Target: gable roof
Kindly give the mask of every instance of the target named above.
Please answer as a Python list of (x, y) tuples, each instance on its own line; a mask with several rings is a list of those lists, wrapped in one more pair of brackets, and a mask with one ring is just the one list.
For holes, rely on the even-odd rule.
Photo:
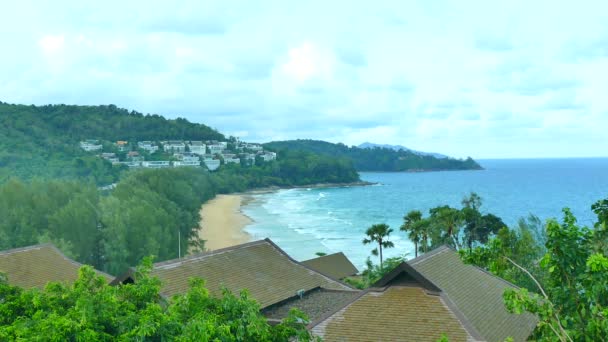
[[(25, 288), (42, 288), (49, 282), (56, 282), (73, 283), (78, 277), (78, 271), (83, 265), (65, 256), (61, 251), (51, 244), (42, 244), (26, 247), (13, 249), (0, 252), (0, 271), (7, 275), (9, 284)], [(100, 271), (96, 271), (98, 275), (103, 276), (109, 283), (114, 277)]]
[(382, 289), (373, 288), (364, 292), (354, 300), (328, 316), (310, 325), (309, 328), (314, 335), (322, 337), (326, 341), (438, 341), (444, 333), (450, 341), (468, 341), (477, 340), (446, 303), (444, 297), (427, 292), (424, 288), (417, 286), (390, 286)]
[(352, 262), (341, 252), (323, 256), (300, 262), (306, 266), (338, 280), (355, 275), (359, 272)]
[[(318, 287), (334, 290), (353, 290), (350, 286), (335, 280), (303, 265), (293, 259), (270, 240), (266, 239), (191, 256), (186, 258), (172, 260), (154, 264), (151, 275), (159, 278), (162, 282), (161, 295), (170, 296), (186, 292), (189, 288), (189, 278), (196, 277), (204, 279), (211, 294), (221, 295), (221, 286), (225, 286), (235, 294), (246, 288), (251, 296), (259, 302), (263, 308), (295, 296), (299, 290), (308, 291)], [(128, 274), (116, 279), (113, 283), (124, 281), (133, 275), (133, 269)]]
[(508, 288), (517, 288), (516, 286), (477, 267), (463, 263), (458, 254), (446, 245), (407, 262), (412, 267), (420, 274), (438, 287), (482, 336), (486, 341), (503, 341), (508, 337), (512, 337), (516, 341), (525, 341), (534, 329), (537, 323), (536, 317), (530, 314), (517, 315), (509, 313), (504, 306), (503, 293)]

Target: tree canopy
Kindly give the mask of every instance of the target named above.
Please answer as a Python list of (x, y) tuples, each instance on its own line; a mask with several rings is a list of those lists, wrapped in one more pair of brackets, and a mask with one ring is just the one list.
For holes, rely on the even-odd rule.
[(309, 140), (289, 140), (287, 141), (277, 141), (264, 144), (266, 148), (277, 150), (293, 150), (306, 151), (338, 158), (346, 158), (350, 160), (358, 171), (426, 171), (449, 170), (474, 170), (481, 169), (480, 165), (472, 159), (468, 158), (463, 160), (450, 158), (438, 158), (428, 155), (420, 155), (413, 152), (404, 150), (396, 151), (392, 149), (378, 147), (373, 149), (354, 147), (349, 147), (341, 143), (335, 144), (323, 141)]
[(88, 266), (81, 267), (77, 282), (73, 284), (49, 283), (43, 290), (33, 289), (26, 290), (8, 285), (5, 278), (0, 281), (0, 341), (40, 340), (57, 341), (208, 341), (290, 341), (294, 340), (307, 341), (313, 339), (305, 327), (308, 318), (302, 313), (294, 309), (279, 325), (269, 326), (265, 317), (260, 314), (260, 306), (255, 300), (251, 299), (246, 290), (237, 295), (224, 288), (222, 297), (213, 297), (205, 287), (203, 279), (190, 279), (191, 288), (187, 293), (164, 299), (160, 294), (161, 282), (156, 278), (150, 277), (151, 259), (146, 259), (138, 269), (136, 283), (110, 286)]

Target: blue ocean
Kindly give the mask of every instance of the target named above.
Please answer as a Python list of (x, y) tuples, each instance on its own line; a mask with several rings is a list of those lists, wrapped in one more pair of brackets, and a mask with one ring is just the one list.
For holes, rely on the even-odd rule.
[(413, 245), (399, 229), (404, 215), (410, 210), (417, 209), (428, 215), (429, 208), (445, 204), (460, 208), (461, 198), (474, 191), (483, 198), (482, 212), (498, 215), (507, 225), (515, 225), (519, 218), (534, 214), (543, 220), (562, 217), (561, 208), (569, 207), (582, 225), (591, 225), (596, 221), (590, 206), (596, 201), (608, 197), (608, 158), (588, 159), (533, 159), (511, 160), (479, 160), (485, 171), (457, 171), (414, 173), (361, 173), (362, 180), (379, 183), (373, 186), (314, 189), (289, 189), (266, 194), (254, 195), (254, 200), (242, 208), (244, 213), (255, 221), (245, 229), (256, 239), (269, 237), (288, 253), (298, 260), (313, 258), (316, 252), (334, 253), (342, 250), (360, 270), (374, 246), (362, 244), (365, 230), (374, 223), (387, 223), (395, 230), (391, 237), (396, 247), (385, 251), (387, 257), (399, 255), (414, 256)]

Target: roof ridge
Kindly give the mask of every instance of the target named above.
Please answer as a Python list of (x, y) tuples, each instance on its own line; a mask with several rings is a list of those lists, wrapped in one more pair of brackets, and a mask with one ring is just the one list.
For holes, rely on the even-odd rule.
[(81, 263), (65, 255), (60, 249), (50, 242), (49, 242), (28, 246), (10, 249), (11, 250), (0, 251), (0, 256), (4, 256), (16, 253), (33, 251), (42, 249), (47, 247), (58, 253), (61, 258), (79, 268), (83, 266), (91, 266), (95, 272), (102, 275), (107, 277), (109, 279), (114, 279), (114, 276), (102, 271), (97, 269), (91, 265)]
[(231, 251), (258, 245), (265, 243), (267, 239), (264, 239), (231, 246), (211, 251), (202, 252), (184, 257), (167, 260), (152, 264), (154, 268), (166, 266), (173, 264), (177, 264), (183, 262), (199, 260), (207, 257)]
[[(442, 253), (449, 251), (451, 251), (457, 254), (459, 253), (451, 247), (447, 245), (443, 245), (438, 247), (430, 252), (426, 253), (425, 254), (413, 259), (406, 262), (413, 266), (424, 261)], [(459, 258), (464, 265), (470, 266), (477, 270), (485, 274), (495, 278), (499, 280), (516, 289), (519, 289), (520, 287), (482, 268), (476, 265), (466, 263), (460, 259), (460, 256), (458, 255)]]
[(330, 257), (341, 254), (343, 255), (345, 254), (341, 251), (337, 252), (331, 254), (328, 254), (305, 260), (304, 260), (300, 262), (305, 262), (313, 260), (321, 259), (325, 258)]
[(0, 251), (0, 255), (5, 255), (20, 252), (38, 249), (49, 246), (54, 246), (52, 243), (48, 242), (44, 243), (33, 245), (21, 247), (18, 247), (2, 251)]
[(447, 250), (453, 250), (452, 248), (447, 245), (443, 245), (438, 247), (413, 259), (406, 261), (408, 263), (413, 265), (423, 261), (443, 252)]
[(440, 292), (439, 296), (449, 310), (453, 313), (456, 318), (461, 324), (464, 330), (475, 339), (480, 341), (484, 340), (484, 338), (475, 327), (468, 319), (451, 299), (446, 292)]
[(287, 253), (277, 245), (271, 240), (268, 237), (263, 240), (267, 242), (280, 253), (287, 257), (290, 261), (297, 265), (301, 266), (307, 269), (308, 270), (318, 274), (325, 278), (331, 282), (334, 282), (347, 287), (351, 289), (355, 289), (354, 287), (346, 283), (339, 280), (334, 279), (331, 277), (306, 265), (294, 259)]

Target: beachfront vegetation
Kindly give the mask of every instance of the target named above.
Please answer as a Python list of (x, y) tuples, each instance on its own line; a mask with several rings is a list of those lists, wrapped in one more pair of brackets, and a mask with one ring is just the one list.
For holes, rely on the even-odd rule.
[[(149, 254), (162, 261), (184, 255), (190, 250), (204, 250), (204, 243), (197, 238), (200, 205), (220, 193), (239, 192), (262, 187), (277, 187), (302, 186), (320, 183), (349, 183), (359, 181), (359, 176), (349, 160), (318, 155), (300, 151), (285, 151), (280, 153), (278, 160), (257, 162), (253, 165), (228, 164), (211, 174), (202, 168), (185, 168), (128, 170), (124, 165), (115, 165), (79, 148), (79, 142), (90, 138), (97, 139), (110, 150), (116, 140), (147, 140), (178, 139), (191, 140), (224, 139), (223, 135), (204, 125), (190, 123), (184, 119), (167, 120), (157, 115), (145, 115), (112, 106), (29, 106), (0, 103), (0, 231), (0, 250), (26, 246), (43, 242), (53, 242), (67, 255), (79, 261), (116, 275)], [(97, 186), (115, 184), (104, 191)]]
[(137, 271), (138, 281), (132, 284), (109, 286), (103, 277), (97, 275), (89, 265), (80, 269), (78, 280), (72, 285), (49, 283), (43, 290), (35, 289), (26, 290), (9, 285), (4, 277), (0, 279), (0, 341), (46, 340), (53, 341), (266, 341), (307, 341), (313, 339), (305, 327), (308, 318), (302, 313), (294, 309), (279, 325), (271, 326), (260, 312), (260, 305), (244, 291), (237, 295), (224, 288), (222, 297), (212, 297), (201, 279), (192, 279), (187, 293), (167, 299), (160, 295), (161, 282), (150, 276), (151, 261), (146, 259)]
[(528, 222), (521, 222), (519, 229), (511, 230), (505, 228), (483, 245), (461, 252), (464, 260), (481, 267), (522, 287), (518, 290), (509, 290), (503, 295), (508, 309), (514, 313), (529, 312), (536, 314), (540, 321), (535, 336), (538, 340), (558, 341), (601, 341), (608, 335), (608, 254), (608, 198), (593, 204), (592, 209), (597, 216), (597, 221), (592, 228), (579, 225), (570, 210), (565, 208), (562, 222), (552, 219), (545, 224), (542, 235), (527, 229)]
[(323, 141), (309, 140), (291, 140), (266, 143), (264, 147), (268, 149), (277, 151), (290, 150), (296, 150), (312, 152), (316, 154), (327, 155), (336, 158), (345, 158), (352, 160), (353, 164), (358, 171), (427, 171), (450, 170), (477, 170), (482, 168), (477, 162), (470, 158), (464, 159), (442, 158), (438, 158), (428, 155), (422, 155), (409, 151), (396, 151), (392, 149), (384, 148), (373, 148), (373, 149), (354, 147), (350, 147), (340, 143), (336, 144)]
[[(14, 178), (0, 185), (0, 250), (26, 246), (44, 242), (52, 242), (70, 257), (115, 275), (136, 264), (145, 256), (152, 255), (159, 260), (171, 259), (187, 253), (190, 247), (201, 251), (204, 247), (204, 242), (198, 239), (199, 211), (202, 204), (219, 193), (242, 191), (260, 186), (281, 185), (299, 185), (305, 182), (321, 182), (324, 174), (317, 172), (317, 166), (329, 173), (343, 169), (339, 167), (333, 168), (322, 160), (313, 160), (315, 156), (309, 156), (310, 168), (301, 170), (289, 169), (290, 174), (278, 169), (275, 177), (269, 176), (262, 166), (247, 169), (243, 172), (234, 168), (227, 168), (216, 173), (209, 173), (195, 168), (147, 169), (127, 173), (114, 189), (108, 192), (100, 192), (92, 181), (72, 180), (41, 180), (24, 181)], [(293, 159), (285, 157), (284, 162), (289, 164)], [(357, 180), (356, 172), (349, 180)]]
[(476, 193), (472, 193), (462, 199), (462, 208), (458, 209), (446, 205), (430, 208), (428, 217), (423, 217), (422, 212), (415, 210), (408, 212), (404, 217), (404, 222), (400, 230), (406, 232), (411, 241), (415, 243), (416, 255), (420, 252), (424, 253), (442, 245), (446, 244), (458, 250), (464, 247), (471, 249), (474, 245), (486, 243), (489, 237), (497, 233), (502, 228), (506, 226), (502, 219), (492, 214), (482, 214), (480, 210), (483, 201)]
[[(430, 210), (430, 215), (425, 219), (420, 211), (413, 210), (406, 214), (401, 230), (406, 232), (415, 245), (418, 252), (425, 253), (444, 243), (459, 250), (462, 260), (482, 268), (520, 287), (508, 290), (504, 294), (506, 308), (513, 313), (529, 312), (536, 315), (540, 321), (534, 334), (533, 339), (548, 341), (599, 341), (608, 336), (608, 248), (608, 199), (598, 201), (591, 208), (597, 216), (597, 221), (591, 228), (579, 225), (569, 209), (563, 209), (564, 217), (561, 223), (554, 219), (549, 220), (543, 225), (539, 219), (533, 215), (519, 220), (518, 225), (509, 229), (498, 216), (480, 213), (481, 198), (473, 193), (463, 199), (461, 209), (439, 206)], [(351, 284), (359, 288), (369, 287), (403, 261), (403, 257), (387, 259), (383, 267), (373, 264), (369, 258), (361, 276), (345, 279)]]
[(372, 255), (379, 256), (380, 262), (380, 269), (383, 269), (383, 249), (395, 247), (394, 246), (393, 242), (389, 240), (390, 235), (394, 230), (386, 224), (374, 224), (366, 230), (366, 235), (367, 237), (362, 240), (363, 244), (365, 245), (377, 242), (378, 246), (372, 250)]

